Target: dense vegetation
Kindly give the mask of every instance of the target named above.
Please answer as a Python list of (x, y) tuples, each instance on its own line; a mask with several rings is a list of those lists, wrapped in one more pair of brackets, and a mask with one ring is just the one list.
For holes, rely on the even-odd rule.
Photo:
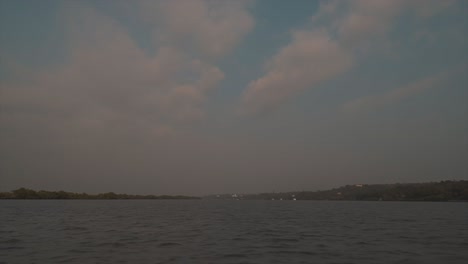
[(196, 197), (184, 196), (177, 195), (177, 196), (162, 195), (158, 196), (154, 195), (140, 195), (118, 194), (111, 192), (103, 193), (94, 195), (92, 194), (81, 193), (77, 193), (61, 191), (46, 191), (42, 190), (38, 191), (33, 190), (24, 188), (19, 189), (8, 192), (0, 193), (0, 199), (200, 199)]
[(245, 199), (268, 200), (293, 200), (294, 198), (298, 200), (353, 200), (376, 201), (468, 201), (468, 181), (463, 180), (461, 181), (446, 181), (425, 183), (389, 184), (375, 184), (369, 185), (365, 184), (349, 185), (329, 190), (321, 191), (303, 191), (297, 192), (269, 193), (240, 195), (213, 195), (206, 198), (229, 199)]

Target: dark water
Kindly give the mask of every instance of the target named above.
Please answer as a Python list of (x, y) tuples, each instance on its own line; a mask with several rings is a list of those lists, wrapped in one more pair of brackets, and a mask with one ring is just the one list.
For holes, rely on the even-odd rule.
[(1, 200), (0, 205), (0, 263), (468, 263), (468, 203), (366, 202), (268, 201), (216, 201), (204, 200), (168, 201), (146, 200), (120, 201), (39, 201), (13, 201)]

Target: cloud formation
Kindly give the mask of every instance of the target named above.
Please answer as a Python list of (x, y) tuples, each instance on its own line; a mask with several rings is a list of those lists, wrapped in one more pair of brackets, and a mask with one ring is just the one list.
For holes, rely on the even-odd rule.
[(318, 30), (316, 31), (297, 31), (293, 33), (293, 41), (288, 45), (279, 51), (267, 64), (266, 74), (262, 77), (250, 83), (243, 95), (243, 102), (242, 111), (247, 113), (265, 110), (308, 88), (318, 84), (323, 81), (329, 79), (346, 70), (352, 65), (352, 56), (345, 51), (334, 41), (330, 37), (325, 31)]
[[(327, 27), (339, 40), (343, 44), (350, 48), (369, 47), (371, 43), (381, 45), (386, 41), (392, 41), (389, 35), (399, 18), (407, 17), (411, 18), (407, 23), (412, 23), (412, 20), (425, 20), (438, 14), (455, 5), (456, 1), (418, 0), (413, 1), (397, 0), (393, 1), (377, 0), (357, 0), (355, 1), (322, 1), (318, 12), (312, 16), (312, 22)], [(414, 25), (408, 24), (405, 26), (412, 26)]]
[[(306, 2), (266, 1), (208, 0), (64, 1), (52, 0), (45, 4), (25, 5), (17, 1), (2, 1), (0, 13), (0, 192), (22, 187), (55, 190), (168, 194), (205, 194), (221, 192), (259, 192), (327, 189), (345, 184), (443, 180), (466, 177), (468, 123), (459, 121), (467, 119), (467, 23), (462, 23), (468, 7), (465, 1), (413, 0), (324, 1), (318, 6)], [(293, 103), (296, 96), (304, 96), (298, 104), (272, 115), (267, 114), (286, 103)], [(236, 118), (231, 109), (238, 109), (245, 114), (266, 113), (252, 118)], [(374, 114), (346, 115), (342, 110), (359, 112), (369, 110)], [(419, 110), (399, 114), (409, 106)]]
[(395, 103), (409, 97), (414, 96), (427, 90), (435, 87), (439, 85), (445, 81), (450, 76), (451, 72), (442, 72), (405, 85), (391, 90), (389, 92), (378, 95), (372, 95), (366, 96), (347, 102), (343, 107), (344, 110), (354, 112), (374, 109)]
[[(145, 22), (150, 24), (150, 34), (165, 37), (165, 41), (154, 43), (155, 55), (150, 55), (140, 47), (124, 26), (114, 19), (80, 3), (69, 3), (64, 5), (61, 16), (64, 20), (66, 41), (69, 49), (68, 61), (59, 67), (46, 68), (26, 77), (27, 81), (20, 83), (1, 83), (2, 96), (0, 103), (6, 110), (3, 115), (25, 114), (26, 109), (31, 112), (43, 113), (44, 118), (66, 114), (69, 122), (81, 123), (80, 128), (92, 125), (101, 129), (109, 128), (113, 124), (137, 126), (143, 131), (154, 131), (158, 134), (164, 134), (172, 130), (179, 123), (190, 122), (204, 117), (203, 105), (211, 91), (215, 90), (224, 77), (224, 73), (212, 63), (211, 58), (221, 56), (233, 49), (253, 26), (253, 20), (246, 9), (247, 5), (241, 3), (201, 1), (186, 1), (138, 2), (139, 12), (145, 12)], [(156, 18), (162, 25), (153, 25), (151, 20), (159, 11), (165, 14)], [(186, 47), (184, 41), (196, 45), (196, 50)]]
[(155, 40), (160, 43), (173, 46), (173, 45), (187, 49), (195, 50), (211, 58), (217, 58), (224, 55), (233, 49), (254, 27), (254, 20), (247, 9), (251, 6), (251, 1), (220, 1), (198, 0), (181, 0), (179, 1), (150, 1), (142, 2), (142, 7), (141, 11), (146, 21), (153, 25), (156, 31)]
[(307, 30), (293, 31), (291, 42), (276, 53), (268, 63), (264, 75), (249, 83), (242, 95), (241, 112), (253, 113), (273, 108), (306, 89), (312, 89), (321, 83), (336, 77), (356, 65), (360, 58), (375, 49), (379, 50), (393, 45), (390, 34), (397, 18), (407, 15), (421, 19), (433, 16), (452, 5), (455, 1), (412, 1), (358, 0), (356, 1), (323, 1), (318, 10), (311, 18), (312, 29)]

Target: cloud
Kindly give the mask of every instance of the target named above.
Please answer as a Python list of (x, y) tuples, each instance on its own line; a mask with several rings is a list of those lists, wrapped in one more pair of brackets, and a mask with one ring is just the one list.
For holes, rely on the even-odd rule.
[[(219, 24), (219, 28), (206, 22), (183, 33), (173, 32), (166, 17), (151, 18), (165, 22), (156, 24), (146, 21), (139, 21), (144, 2), (125, 2), (129, 5), (135, 5), (129, 14), (121, 11), (118, 15), (104, 12), (115, 7), (113, 2), (102, 11), (78, 2), (64, 2), (56, 18), (63, 28), (64, 42), (64, 55), (57, 64), (43, 64), (39, 69), (18, 64), (13, 56), (9, 57), (8, 76), (0, 81), (0, 153), (5, 185), (26, 184), (40, 188), (91, 188), (105, 190), (140, 186), (138, 191), (158, 192), (165, 193), (176, 190), (191, 192), (197, 188), (198, 178), (209, 177), (201, 175), (199, 162), (205, 162), (207, 168), (213, 167), (200, 151), (206, 144), (198, 143), (193, 127), (206, 117), (205, 104), (224, 78), (224, 74), (215, 64), (215, 60), (231, 51), (242, 39), (249, 29), (244, 26), (245, 21), (237, 21), (232, 14), (247, 12), (242, 5), (216, 1), (197, 1), (207, 10), (222, 10), (230, 15), (217, 17), (212, 23)], [(142, 43), (139, 34), (166, 36), (164, 41)], [(154, 15), (162, 11), (148, 5), (144, 11)], [(172, 15), (181, 18), (188, 11), (172, 11)], [(203, 47), (203, 40), (211, 43), (209, 47)], [(180, 187), (180, 182), (188, 182), (186, 187)], [(192, 1), (178, 3), (188, 6)], [(130, 28), (136, 22), (139, 29)], [(240, 27), (229, 23), (241, 23)]]
[(401, 87), (393, 89), (386, 93), (378, 95), (371, 95), (362, 97), (348, 102), (344, 104), (343, 109), (348, 112), (353, 112), (377, 109), (388, 105), (396, 103), (406, 98), (414, 96), (422, 93), (427, 90), (438, 86), (446, 80), (450, 76), (451, 72), (442, 72), (410, 83)]
[(251, 5), (251, 1), (220, 1), (198, 0), (180, 0), (178, 1), (150, 1), (142, 2), (142, 13), (146, 21), (152, 24), (155, 28), (155, 37), (157, 42), (167, 45), (174, 45), (195, 51), (205, 55), (211, 58), (217, 58), (224, 55), (233, 49), (253, 28), (255, 23), (253, 18), (247, 10)]
[[(377, 0), (357, 0), (355, 1), (341, 1), (323, 2), (320, 7), (319, 11), (313, 16), (312, 20), (320, 22), (327, 25), (330, 31), (334, 32), (341, 43), (351, 49), (358, 49), (362, 51), (371, 47), (376, 48), (391, 41), (389, 35), (395, 24), (398, 19), (407, 16), (412, 17), (419, 21), (430, 18), (451, 7), (457, 2), (454, 1), (420, 0), (413, 1), (397, 0), (393, 1)], [(406, 25), (407, 27), (412, 25)]]
[[(232, 49), (253, 26), (253, 20), (248, 13), (245, 5), (240, 3), (200, 1), (162, 1), (149, 5), (142, 2), (136, 3), (149, 14), (168, 11), (162, 19), (163, 26), (152, 25), (150, 34), (160, 34), (171, 38), (169, 42), (154, 43), (155, 55), (150, 55), (137, 44), (124, 26), (114, 19), (80, 3), (65, 3), (60, 16), (63, 21), (69, 54), (66, 62), (58, 67), (47, 67), (22, 77), (28, 81), (18, 82), (2, 82), (0, 104), (2, 108), (2, 119), (13, 121), (15, 116), (33, 115), (44, 120), (43, 124), (65, 123), (72, 124), (77, 129), (101, 129), (108, 130), (118, 127), (134, 127), (136, 131), (154, 131), (158, 135), (167, 134), (179, 125), (205, 117), (203, 105), (211, 91), (217, 88), (225, 74), (205, 56), (220, 56)], [(181, 39), (187, 37), (200, 49), (195, 51), (178, 44)], [(189, 19), (189, 23), (182, 22), (185, 18)], [(155, 9), (162, 5), (163, 10)]]
[(264, 111), (275, 107), (304, 90), (313, 88), (321, 83), (334, 78), (355, 66), (359, 65), (359, 60), (375, 51), (382, 51), (389, 53), (385, 49), (394, 45), (390, 39), (390, 33), (398, 18), (408, 14), (423, 19), (433, 16), (453, 5), (452, 1), (441, 3), (443, 1), (411, 1), (397, 0), (393, 1), (379, 0), (358, 0), (354, 1), (322, 1), (318, 10), (311, 18), (311, 29), (293, 31), (292, 41), (280, 50), (269, 60), (265, 74), (257, 79), (249, 83), (242, 95), (240, 111), (244, 113), (252, 113)]
[(265, 110), (308, 88), (333, 77), (349, 68), (352, 62), (352, 57), (347, 53), (323, 31), (318, 30), (316, 31), (297, 31), (293, 33), (293, 39), (291, 43), (279, 51), (267, 64), (267, 71), (264, 76), (250, 83), (243, 95), (243, 102), (242, 111), (247, 113)]

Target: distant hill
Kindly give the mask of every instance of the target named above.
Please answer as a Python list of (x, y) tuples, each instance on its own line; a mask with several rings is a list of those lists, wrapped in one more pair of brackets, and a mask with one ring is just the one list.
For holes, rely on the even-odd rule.
[(120, 199), (199, 199), (199, 197), (185, 196), (179, 195), (173, 196), (175, 195), (138, 195), (122, 194), (118, 194), (111, 192), (103, 193), (94, 195), (92, 194), (81, 193), (77, 193), (61, 191), (43, 191), (45, 190), (36, 191), (31, 189), (21, 188), (20, 189), (14, 190), (10, 192), (6, 192), (0, 193), (0, 199), (97, 199), (101, 200)]
[(468, 201), (468, 181), (462, 180), (460, 181), (446, 181), (422, 183), (407, 183), (385, 184), (362, 184), (348, 185), (329, 190), (319, 191), (311, 191), (289, 192), (234, 195), (229, 194), (215, 195), (211, 195), (203, 198), (214, 199), (233, 199), (256, 200), (339, 200), (362, 201)]

